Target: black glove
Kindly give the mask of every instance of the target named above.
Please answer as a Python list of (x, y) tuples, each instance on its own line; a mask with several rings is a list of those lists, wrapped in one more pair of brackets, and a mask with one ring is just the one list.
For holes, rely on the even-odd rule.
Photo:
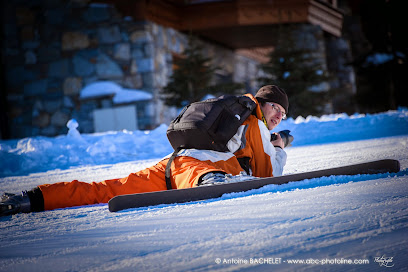
[[(295, 138), (291, 135), (289, 130), (285, 130), (278, 132), (280, 135), (283, 141), (284, 145), (284, 147), (290, 146), (291, 143), (294, 139)], [(271, 136), (271, 141), (273, 141), (277, 139), (277, 135), (272, 133)]]

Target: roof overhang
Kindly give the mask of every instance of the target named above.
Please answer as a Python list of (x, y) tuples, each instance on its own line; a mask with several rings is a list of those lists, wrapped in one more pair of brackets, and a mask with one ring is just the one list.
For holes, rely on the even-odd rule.
[(324, 31), (338, 37), (341, 36), (343, 19), (343, 14), (335, 5), (336, 1), (312, 0), (229, 0), (157, 0), (141, 1), (135, 0), (105, 0), (115, 5), (126, 15), (130, 15), (136, 19), (143, 19), (152, 21), (181, 31), (192, 32), (234, 49), (267, 46), (273, 45), (273, 35), (277, 25), (291, 23), (309, 23), (320, 26)]

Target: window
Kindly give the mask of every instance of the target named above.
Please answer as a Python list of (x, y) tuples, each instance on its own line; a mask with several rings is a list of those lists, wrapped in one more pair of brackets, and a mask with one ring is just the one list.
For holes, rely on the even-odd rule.
[(134, 105), (130, 105), (128, 106), (124, 106), (112, 108), (98, 109), (93, 111), (94, 123), (94, 132), (118, 131), (126, 129), (126, 130), (133, 131), (138, 129), (137, 115), (136, 106)]

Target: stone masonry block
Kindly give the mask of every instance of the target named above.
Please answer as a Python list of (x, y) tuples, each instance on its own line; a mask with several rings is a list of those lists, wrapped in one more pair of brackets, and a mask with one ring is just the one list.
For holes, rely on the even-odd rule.
[(65, 50), (71, 50), (87, 48), (90, 44), (89, 36), (81, 32), (64, 32), (62, 38), (62, 49)]
[(63, 87), (64, 95), (77, 95), (79, 94), (81, 89), (82, 89), (82, 79), (78, 77), (69, 77), (65, 79), (63, 83)]
[(105, 27), (98, 29), (98, 36), (100, 43), (105, 44), (111, 44), (120, 42), (122, 37), (118, 26), (112, 26), (108, 27)]

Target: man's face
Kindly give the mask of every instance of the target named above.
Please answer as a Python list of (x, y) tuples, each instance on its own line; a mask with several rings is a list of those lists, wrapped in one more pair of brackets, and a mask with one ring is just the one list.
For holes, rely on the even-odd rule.
[(268, 128), (270, 130), (274, 129), (281, 121), (286, 114), (284, 109), (281, 105), (276, 103), (267, 102), (262, 106), (261, 104), (261, 108), (263, 112), (265, 118), (267, 122)]

